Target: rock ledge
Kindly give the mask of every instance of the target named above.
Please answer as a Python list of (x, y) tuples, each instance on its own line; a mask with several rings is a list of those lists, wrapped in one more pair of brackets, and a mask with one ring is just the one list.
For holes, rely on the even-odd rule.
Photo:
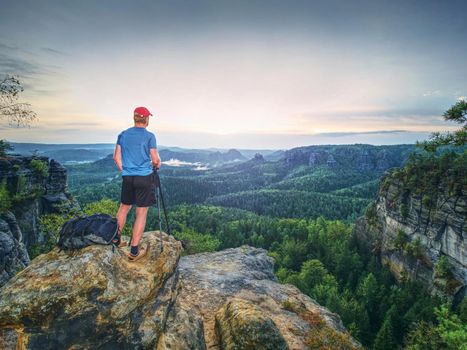
[(0, 290), (0, 348), (5, 349), (170, 349), (300, 349), (317, 348), (352, 349), (361, 347), (346, 332), (338, 316), (320, 306), (293, 286), (278, 284), (273, 272), (273, 261), (264, 250), (246, 246), (222, 251), (181, 257), (181, 244), (172, 237), (163, 234), (164, 250), (159, 251), (159, 232), (146, 232), (142, 239), (152, 245), (148, 256), (137, 262), (128, 262), (121, 251), (108, 246), (91, 246), (72, 253), (54, 250), (33, 260), (29, 266), (14, 277)]

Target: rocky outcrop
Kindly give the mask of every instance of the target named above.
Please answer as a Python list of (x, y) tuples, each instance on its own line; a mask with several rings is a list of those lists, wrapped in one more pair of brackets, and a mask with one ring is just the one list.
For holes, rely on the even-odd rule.
[(72, 347), (76, 349), (94, 348), (148, 348), (154, 343), (164, 324), (164, 314), (167, 314), (169, 305), (164, 297), (166, 293), (171, 293), (164, 288), (176, 269), (182, 246), (171, 237), (165, 236), (163, 252), (159, 251), (159, 244), (155, 234), (146, 234), (143, 240), (153, 245), (146, 259), (135, 263), (129, 262), (122, 252), (109, 246), (94, 245), (75, 252), (61, 252), (56, 248), (47, 254), (39, 256), (24, 270), (17, 275), (0, 290), (0, 338), (11, 339), (6, 348), (43, 349), (62, 349)]
[(167, 327), (158, 343), (158, 350), (178, 349), (306, 349), (312, 344), (332, 342), (337, 344), (335, 348), (349, 349), (358, 347), (347, 334), (338, 316), (317, 304), (292, 285), (283, 285), (278, 283), (273, 272), (273, 259), (267, 256), (265, 250), (245, 246), (213, 253), (209, 253), (186, 256), (180, 260), (179, 267), (178, 297), (169, 315)]
[(0, 215), (0, 287), (4, 284), (19, 271), (25, 268), (29, 263), (29, 257), (26, 248), (22, 242), (22, 234), (15, 217), (11, 212), (8, 212)]
[(54, 159), (49, 160), (49, 166), (48, 171), (49, 175), (45, 184), (45, 192), (41, 199), (44, 207), (44, 211), (49, 213), (58, 212), (64, 209), (67, 210), (74, 208), (76, 208), (77, 204), (72, 197), (67, 191), (67, 169)]
[(372, 171), (383, 172), (388, 168), (401, 166), (407, 158), (409, 153), (414, 149), (414, 145), (396, 145), (386, 146), (357, 145), (321, 145), (302, 147), (292, 149), (285, 152), (284, 161), (288, 166), (293, 167), (304, 165), (312, 167), (322, 166), (326, 166), (332, 169), (337, 169), (363, 171)]
[(39, 228), (39, 217), (44, 214), (55, 213), (74, 208), (78, 208), (78, 205), (67, 191), (67, 180), (66, 169), (59, 163), (46, 157), (39, 157), (35, 156), (25, 157), (20, 157), (14, 156), (4, 159), (0, 159), (0, 183), (5, 182), (11, 196), (15, 200), (11, 209), (15, 216), (22, 233), (23, 244), (27, 247), (37, 243), (40, 243), (46, 238), (41, 236)]
[(272, 260), (264, 250), (246, 247), (212, 253), (181, 257), (181, 243), (163, 233), (163, 251), (159, 249), (159, 232), (148, 232), (143, 235), (143, 242), (149, 242), (151, 247), (147, 256), (138, 262), (129, 262), (120, 250), (105, 246), (91, 246), (75, 252), (60, 252), (56, 249), (33, 260), (29, 266), (9, 281), (0, 291), (0, 348), (11, 349), (165, 349), (300, 349), (326, 347), (336, 349), (351, 349), (360, 347), (345, 331), (338, 316), (328, 311), (290, 285), (281, 285), (275, 280)]
[(77, 202), (67, 192), (67, 180), (66, 169), (59, 163), (44, 157), (21, 157), (14, 156), (0, 159), (0, 184), (4, 183), (12, 203), (10, 211), (0, 215), (0, 270), (0, 287), (4, 284), (8, 278), (28, 264), (29, 258), (26, 250), (36, 244), (42, 244), (49, 238), (42, 234), (39, 225), (39, 217), (45, 214), (56, 213), (73, 209), (79, 209)]
[[(434, 194), (418, 192), (389, 172), (382, 178), (378, 195), (375, 201), (367, 211), (366, 216), (359, 218), (356, 222), (354, 232), (359, 239), (380, 255), (382, 262), (388, 266), (397, 279), (411, 278), (421, 281), (435, 294), (441, 295), (451, 299), (460, 298), (466, 294), (467, 276), (467, 187), (455, 193), (451, 193), (447, 185), (442, 180)], [(436, 270), (442, 256), (447, 260), (450, 267), (449, 273), (442, 275)]]

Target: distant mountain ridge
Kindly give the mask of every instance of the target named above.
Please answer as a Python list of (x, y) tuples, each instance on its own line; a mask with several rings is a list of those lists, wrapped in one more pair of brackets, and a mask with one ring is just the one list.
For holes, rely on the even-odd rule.
[(374, 170), (381, 171), (389, 167), (396, 167), (400, 166), (410, 153), (415, 150), (415, 145), (411, 144), (390, 145), (378, 146), (366, 144), (356, 144), (352, 145), (319, 145), (293, 148), (285, 152), (284, 157), (285, 161), (289, 166), (294, 167), (301, 165), (314, 166), (325, 165), (330, 168), (340, 168), (344, 167), (348, 169), (352, 168), (356, 170), (363, 171)]
[[(378, 146), (363, 144), (353, 145), (317, 145), (295, 148), (274, 154), (280, 159), (271, 160), (258, 152), (248, 160), (234, 161), (241, 153), (238, 149), (225, 152), (198, 153), (167, 150), (160, 150), (163, 165), (160, 171), (169, 205), (201, 203), (214, 203), (219, 206), (246, 209), (265, 215), (279, 215), (283, 217), (301, 217), (313, 218), (321, 213), (337, 219), (355, 220), (374, 197), (377, 191), (377, 182), (387, 169), (402, 166), (409, 154), (415, 150), (415, 145), (400, 145)], [(81, 190), (83, 185), (102, 181), (102, 188), (93, 192), (106, 193), (107, 197), (118, 198), (119, 176), (111, 155), (88, 165), (68, 166), (72, 192), (79, 196), (88, 196)], [(216, 166), (201, 167), (195, 164), (202, 162), (215, 162)], [(290, 205), (284, 206), (277, 203), (285, 203), (287, 198), (295, 198)], [(306, 204), (306, 199), (313, 200), (313, 209)], [(177, 159), (180, 163), (172, 163), (166, 164), (171, 159)]]
[(164, 149), (159, 152), (162, 160), (166, 161), (171, 159), (175, 159), (186, 162), (195, 163), (201, 163), (213, 165), (228, 162), (239, 161), (243, 161), (247, 159), (246, 157), (241, 154), (238, 150), (231, 149), (224, 153), (217, 151), (209, 153), (191, 152), (181, 152), (173, 151), (168, 149)]
[[(91, 144), (54, 144), (32, 143), (21, 143), (11, 142), (13, 149), (12, 153), (26, 156), (35, 155), (39, 155), (54, 159), (64, 164), (70, 164), (80, 162), (92, 162), (106, 157), (109, 153), (113, 153), (115, 146), (113, 143)], [(158, 148), (160, 152), (164, 152), (167, 160), (172, 158), (188, 162), (197, 162), (210, 164), (237, 160), (244, 160), (252, 158), (256, 153), (260, 153), (270, 160), (276, 160), (283, 156), (284, 151), (280, 150), (228, 149), (213, 148), (205, 149), (196, 149), (177, 147), (172, 147), (160, 145)]]

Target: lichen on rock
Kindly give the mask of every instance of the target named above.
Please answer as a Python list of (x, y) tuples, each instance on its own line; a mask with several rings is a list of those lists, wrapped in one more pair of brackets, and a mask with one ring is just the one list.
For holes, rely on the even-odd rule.
[(251, 349), (264, 350), (284, 350), (288, 349), (287, 345), (279, 330), (271, 318), (264, 314), (261, 309), (250, 302), (245, 300), (233, 298), (229, 300), (226, 304), (219, 309), (215, 316), (217, 330), (222, 349), (227, 350)]

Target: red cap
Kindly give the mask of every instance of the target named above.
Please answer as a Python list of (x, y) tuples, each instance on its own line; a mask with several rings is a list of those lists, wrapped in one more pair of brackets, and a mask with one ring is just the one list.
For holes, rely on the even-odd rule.
[(137, 114), (144, 117), (152, 116), (152, 115), (149, 110), (145, 107), (138, 107), (134, 109), (134, 114)]

